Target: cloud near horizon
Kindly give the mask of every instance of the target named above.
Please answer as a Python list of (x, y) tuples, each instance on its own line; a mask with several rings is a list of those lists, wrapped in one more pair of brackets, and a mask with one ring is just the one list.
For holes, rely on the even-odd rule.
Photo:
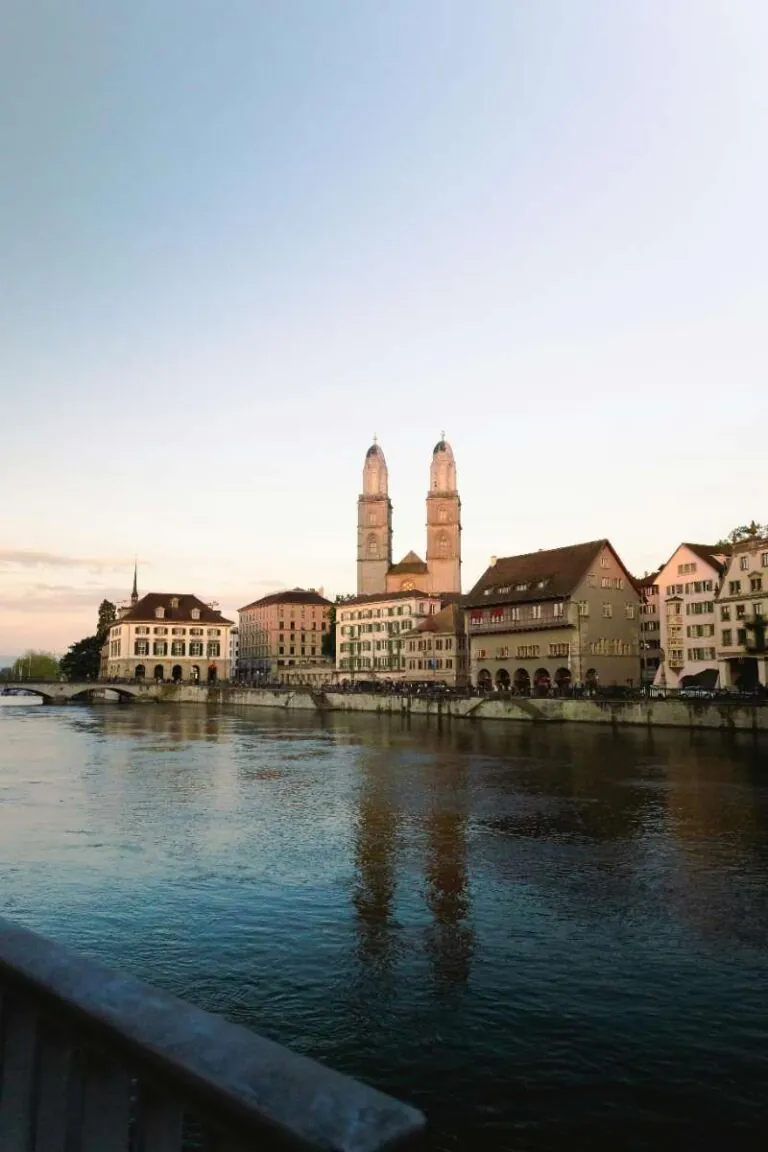
[[(0, 568), (36, 568), (40, 567), (81, 568), (94, 570), (117, 569), (124, 568), (128, 565), (133, 566), (135, 558), (119, 557), (81, 557), (49, 552), (12, 549), (0, 549)], [(147, 561), (139, 561), (143, 566), (147, 566)]]

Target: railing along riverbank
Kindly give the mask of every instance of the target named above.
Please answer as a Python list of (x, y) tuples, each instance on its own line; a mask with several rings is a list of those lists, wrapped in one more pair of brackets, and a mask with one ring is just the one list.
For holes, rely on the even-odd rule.
[(56, 943), (0, 918), (0, 1149), (4, 1152), (181, 1152), (186, 1125), (191, 1122), (205, 1149), (220, 1152), (265, 1152), (275, 1149), (299, 1149), (329, 1152), (374, 1152), (419, 1146), (425, 1120), (419, 1111), (258, 1035), (85, 958)]

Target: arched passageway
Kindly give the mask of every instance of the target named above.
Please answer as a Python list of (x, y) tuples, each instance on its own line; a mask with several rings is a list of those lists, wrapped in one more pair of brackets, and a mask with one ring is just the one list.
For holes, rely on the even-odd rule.
[(177, 664), (173, 667), (172, 672), (172, 680), (175, 682), (181, 682), (183, 675), (181, 666)]
[(136, 666), (134, 673), (135, 679), (139, 680), (143, 680), (146, 675), (146, 668), (142, 663)]
[(154, 679), (161, 682), (164, 678), (164, 670), (162, 664), (157, 664), (154, 670)]
[(484, 691), (488, 691), (492, 689), (493, 685), (491, 673), (486, 669), (481, 669), (478, 675), (478, 688)]
[(564, 667), (561, 667), (556, 670), (554, 677), (555, 684), (560, 692), (565, 692), (570, 688), (571, 682), (571, 675), (570, 670)]
[(496, 677), (496, 685), (497, 689), (507, 691), (509, 690), (511, 683), (510, 676), (508, 670), (504, 668), (500, 668), (497, 672)]
[(529, 674), (525, 668), (519, 668), (516, 672), (514, 678), (514, 686), (517, 692), (523, 695), (529, 695), (531, 683)]
[(535, 672), (534, 682), (535, 690), (537, 695), (546, 695), (549, 691), (551, 687), (551, 678), (548, 670), (544, 668), (540, 668)]

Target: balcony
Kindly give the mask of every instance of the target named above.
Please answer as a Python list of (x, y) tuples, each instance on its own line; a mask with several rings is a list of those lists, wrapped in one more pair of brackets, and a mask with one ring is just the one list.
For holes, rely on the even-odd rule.
[(473, 622), (468, 617), (467, 628), (470, 635), (481, 635), (502, 632), (536, 632), (543, 629), (570, 628), (571, 626), (566, 616), (545, 615), (537, 619), (530, 618), (522, 620), (513, 620), (506, 618), (496, 620), (488, 619), (478, 622)]
[(392, 1147), (413, 1148), (425, 1123), (420, 1112), (352, 1079), (145, 984), (76, 955), (68, 949), (0, 918), (0, 1150), (15, 1152), (181, 1152), (189, 1136), (218, 1152), (300, 1148), (328, 1152), (381, 1152)]

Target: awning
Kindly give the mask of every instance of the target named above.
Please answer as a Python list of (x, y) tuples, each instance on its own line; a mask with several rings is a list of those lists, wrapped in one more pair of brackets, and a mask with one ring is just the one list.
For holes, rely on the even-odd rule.
[(685, 687), (698, 686), (710, 690), (714, 690), (717, 686), (719, 675), (718, 669), (714, 669), (708, 668), (694, 674), (689, 674), (681, 676), (680, 681), (680, 686)]

